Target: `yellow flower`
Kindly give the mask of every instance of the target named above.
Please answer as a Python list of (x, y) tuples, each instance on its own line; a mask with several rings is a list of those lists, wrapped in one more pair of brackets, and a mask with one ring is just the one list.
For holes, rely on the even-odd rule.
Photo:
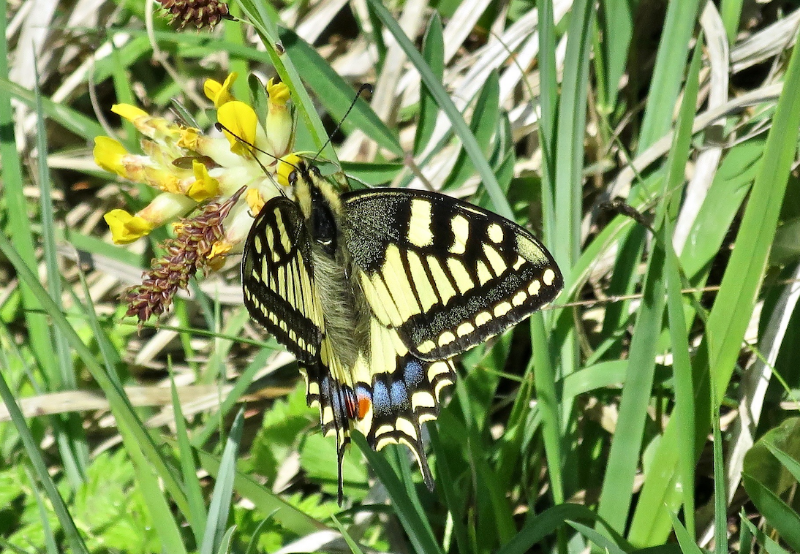
[(97, 165), (109, 172), (115, 173), (125, 178), (126, 174), (122, 160), (128, 154), (122, 144), (115, 140), (108, 137), (100, 136), (95, 138), (95, 146), (93, 154)]
[(280, 157), (289, 152), (289, 147), (292, 141), (293, 128), (292, 123), (292, 115), (288, 105), (290, 95), (288, 87), (284, 84), (270, 79), (267, 86), (267, 92), (269, 97), (268, 106), (268, 112), (266, 120), (266, 133), (273, 153)]
[(117, 104), (112, 107), (112, 111), (131, 122), (133, 122), (142, 117), (149, 117), (148, 113), (135, 106), (127, 104)]
[(197, 160), (193, 160), (193, 170), (196, 181), (188, 187), (187, 195), (195, 201), (200, 202), (216, 196), (219, 192), (219, 182), (209, 175), (208, 168)]
[(218, 121), (226, 127), (223, 131), (229, 142), (231, 147), (231, 151), (240, 155), (244, 155), (251, 152), (252, 147), (247, 145), (255, 145), (258, 123), (256, 115), (253, 109), (242, 102), (236, 101), (232, 101), (225, 104), (218, 109)]
[(207, 97), (214, 102), (214, 106), (218, 109), (226, 103), (234, 100), (234, 98), (230, 91), (230, 90), (239, 75), (233, 71), (225, 80), (223, 84), (211, 79), (206, 80), (204, 84), (204, 92)]
[(139, 238), (150, 233), (152, 228), (148, 222), (142, 217), (133, 215), (122, 209), (115, 209), (105, 214), (104, 218), (110, 229), (112, 234), (112, 239), (115, 244), (127, 244), (133, 242)]
[(152, 274), (130, 295), (129, 313), (142, 319), (165, 312), (175, 291), (185, 287), (192, 275), (221, 267), (227, 254), (240, 252), (252, 225), (254, 216), (269, 199), (289, 191), (280, 191), (275, 176), (279, 159), (291, 150), (293, 139), (292, 118), (288, 103), (290, 90), (283, 84), (270, 81), (267, 88), (269, 96), (268, 112), (265, 121), (260, 121), (254, 110), (244, 102), (235, 100), (230, 91), (236, 75), (231, 73), (223, 84), (208, 79), (204, 86), (205, 93), (216, 104), (218, 121), (227, 129), (221, 134), (187, 127), (160, 117), (151, 116), (138, 107), (126, 104), (114, 105), (112, 110), (133, 125), (145, 137), (141, 142), (142, 154), (131, 154), (117, 141), (108, 137), (95, 138), (94, 158), (99, 167), (125, 179), (146, 184), (161, 192), (144, 208), (134, 214), (119, 208), (104, 214), (115, 244), (127, 244), (147, 235), (154, 229), (178, 218), (183, 218), (173, 229), (175, 237), (166, 248), (169, 256), (155, 262)]
[(247, 190), (246, 201), (250, 209), (253, 214), (259, 214), (262, 208), (265, 203), (263, 198), (259, 192), (254, 189)]

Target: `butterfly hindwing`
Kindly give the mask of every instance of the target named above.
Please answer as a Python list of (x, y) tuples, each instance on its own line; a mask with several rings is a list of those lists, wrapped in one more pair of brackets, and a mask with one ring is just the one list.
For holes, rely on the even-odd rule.
[(529, 315), (554, 298), (563, 286), (563, 279), (553, 259), (535, 237), (516, 224), (491, 212), (438, 193), (406, 189), (378, 189), (344, 194), (345, 217), (344, 238), (356, 266), (361, 270), (360, 283), (371, 309), (383, 324), (396, 329), (411, 353), (421, 359), (434, 361), (452, 357), (499, 333)]
[(440, 397), (443, 389), (455, 381), (455, 372), (451, 360), (432, 362), (420, 359), (409, 352), (396, 330), (385, 327), (376, 317), (370, 317), (370, 349), (357, 359), (352, 373), (357, 382), (354, 395), (357, 408), (354, 414), (357, 428), (364, 434), (372, 449), (379, 450), (388, 444), (398, 443), (406, 445), (413, 453), (422, 472), (426, 485), (432, 489), (433, 481), (427, 462), (421, 432), (421, 424), (438, 416)]
[(248, 236), (242, 260), (242, 274), (245, 305), (252, 316), (293, 353), (300, 362), (314, 362), (318, 359), (319, 349), (324, 329), (322, 311), (316, 291), (310, 240), (301, 211), (295, 203), (285, 197), (281, 196), (272, 199), (264, 205), (255, 220)]

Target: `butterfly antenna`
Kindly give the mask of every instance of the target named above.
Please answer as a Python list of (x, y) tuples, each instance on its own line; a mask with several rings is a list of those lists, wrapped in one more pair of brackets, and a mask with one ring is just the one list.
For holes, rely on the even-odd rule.
[(350, 105), (344, 115), (338, 123), (335, 129), (329, 136), (327, 140), (315, 155), (313, 160), (315, 161), (326, 147), (331, 143), (332, 138), (340, 129), (342, 124), (346, 119), (363, 93), (368, 92), (372, 95), (373, 89), (372, 85), (366, 83), (361, 85)]
[[(220, 122), (216, 122), (215, 126), (217, 130), (226, 132), (232, 136), (238, 141), (255, 151), (263, 154), (273, 159), (277, 162), (280, 161), (298, 169), (297, 166), (286, 160), (282, 160), (270, 153), (260, 148), (239, 136)], [(285, 196), (285, 192), (283, 190), (275, 181), (272, 175), (258, 158), (257, 156), (252, 156), (261, 168), (263, 172), (267, 175), (281, 194), (281, 195)]]

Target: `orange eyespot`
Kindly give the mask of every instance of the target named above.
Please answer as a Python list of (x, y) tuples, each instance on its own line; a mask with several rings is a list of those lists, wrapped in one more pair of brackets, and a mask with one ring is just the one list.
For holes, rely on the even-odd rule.
[(358, 399), (358, 419), (361, 420), (366, 416), (371, 406), (371, 399), (366, 396), (360, 396)]

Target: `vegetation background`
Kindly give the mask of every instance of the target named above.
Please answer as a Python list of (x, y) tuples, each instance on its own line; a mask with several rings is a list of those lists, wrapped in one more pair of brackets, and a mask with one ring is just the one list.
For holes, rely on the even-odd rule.
[[(798, 408), (800, 201), (796, 156), (800, 115), (800, 57), (793, 47), (800, 19), (796, 1), (517, 0), (408, 0), (385, 5), (376, 0), (331, 0), (277, 4), (238, 0), (229, 9), (240, 21), (224, 21), (212, 30), (175, 29), (152, 2), (1, 0), (0, 153), (2, 160), (0, 274), (0, 546), (3, 552), (503, 552), (728, 552), (800, 552), (800, 438)], [(459, 379), (436, 424), (427, 424), (437, 489), (428, 493), (402, 447), (371, 454), (359, 440), (346, 459), (346, 506), (335, 505), (335, 443), (320, 436), (316, 410), (306, 408), (303, 387), (290, 356), (250, 322), (241, 302), (237, 258), (190, 290), (162, 320), (138, 330), (118, 295), (138, 280), (170, 230), (162, 229), (126, 248), (112, 245), (102, 215), (114, 207), (146, 205), (153, 191), (112, 177), (93, 164), (92, 141), (98, 135), (118, 136), (135, 148), (136, 132), (109, 111), (113, 103), (131, 102), (158, 116), (173, 118), (174, 99), (207, 130), (214, 122), (201, 89), (206, 78), (221, 79), (238, 71), (237, 96), (257, 100), (267, 79), (278, 74), (289, 85), (298, 113), (298, 144), (314, 152), (339, 120), (362, 82), (376, 86), (369, 105), (348, 116), (334, 142), (344, 169), (368, 183), (419, 187), (419, 173), (437, 188), (491, 207), (532, 227), (555, 255), (567, 282), (555, 306), (459, 359)]]

